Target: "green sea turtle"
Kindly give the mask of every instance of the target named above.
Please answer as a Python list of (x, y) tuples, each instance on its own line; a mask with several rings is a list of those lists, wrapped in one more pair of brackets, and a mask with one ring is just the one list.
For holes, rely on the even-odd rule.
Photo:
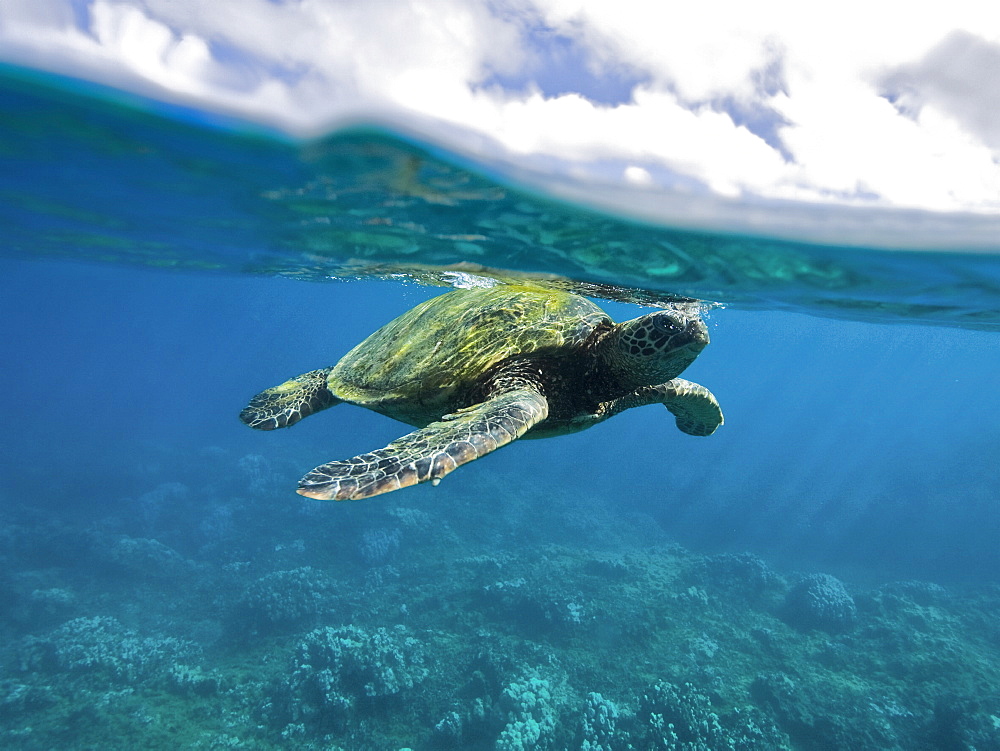
[(328, 501), (361, 499), (430, 480), (434, 484), (454, 469), (522, 437), (546, 437), (582, 430), (632, 407), (662, 402), (673, 414), (680, 431), (697, 436), (709, 436), (724, 422), (717, 399), (705, 388), (677, 377), (710, 341), (706, 327), (693, 305), (658, 311), (616, 325), (596, 304), (575, 294), (521, 285), (499, 285), (488, 288), (457, 289), (424, 302), (387, 324), (352, 349), (336, 365), (303, 374), (254, 396), (239, 417), (252, 428), (268, 430), (289, 426), (314, 412), (345, 402), (362, 406), (419, 428), (377, 450), (317, 467), (300, 480), (298, 494)]

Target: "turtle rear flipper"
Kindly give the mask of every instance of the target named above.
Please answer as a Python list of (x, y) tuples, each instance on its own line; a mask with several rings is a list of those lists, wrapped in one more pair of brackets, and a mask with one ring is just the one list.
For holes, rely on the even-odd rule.
[(341, 401), (329, 389), (327, 379), (333, 367), (315, 370), (295, 377), (279, 385), (265, 390), (254, 396), (239, 415), (242, 422), (255, 429), (268, 430), (289, 426), (314, 413), (335, 405)]
[(297, 492), (304, 496), (322, 500), (358, 500), (430, 480), (434, 484), (457, 467), (481, 457), (515, 440), (548, 415), (548, 401), (534, 388), (523, 388), (500, 394), (478, 405), (454, 413), (394, 441), (384, 448), (346, 460), (330, 462), (314, 469), (302, 478)]

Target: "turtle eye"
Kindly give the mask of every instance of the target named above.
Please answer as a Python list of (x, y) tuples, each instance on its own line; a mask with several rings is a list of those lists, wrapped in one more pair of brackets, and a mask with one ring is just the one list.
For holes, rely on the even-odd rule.
[(665, 313), (653, 316), (653, 322), (654, 328), (658, 331), (671, 335), (681, 332), (682, 329), (671, 315)]

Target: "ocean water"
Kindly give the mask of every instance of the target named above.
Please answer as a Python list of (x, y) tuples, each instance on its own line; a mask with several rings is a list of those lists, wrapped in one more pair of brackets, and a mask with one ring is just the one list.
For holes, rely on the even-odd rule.
[[(741, 749), (1000, 749), (1000, 345), (1000, 261), (996, 255), (839, 247), (641, 224), (513, 186), (498, 169), (389, 132), (355, 129), (302, 145), (244, 125), (15, 71), (0, 77), (0, 262), (5, 430), (0, 435), (0, 746), (14, 749)], [(660, 406), (635, 409), (577, 435), (516, 443), (452, 473), (437, 487), (422, 485), (359, 502), (319, 503), (294, 494), (299, 476), (318, 464), (381, 447), (410, 428), (347, 404), (271, 434), (249, 430), (236, 417), (250, 396), (291, 376), (331, 364), (380, 325), (447, 288), (524, 276), (589, 295), (619, 321), (680, 297), (703, 300), (712, 343), (683, 375), (717, 394), (727, 423), (708, 439), (683, 435)]]

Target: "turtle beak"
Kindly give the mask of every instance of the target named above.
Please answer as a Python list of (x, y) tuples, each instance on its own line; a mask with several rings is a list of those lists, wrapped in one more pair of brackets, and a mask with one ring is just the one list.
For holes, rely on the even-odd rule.
[(706, 325), (700, 316), (689, 318), (685, 327), (685, 334), (691, 338), (691, 345), (696, 346), (699, 352), (710, 343), (709, 333)]
[(661, 330), (672, 331), (669, 340), (670, 349), (690, 349), (696, 354), (709, 344), (710, 339), (707, 327), (698, 313), (680, 314), (676, 311), (660, 314), (664, 317), (658, 323)]

